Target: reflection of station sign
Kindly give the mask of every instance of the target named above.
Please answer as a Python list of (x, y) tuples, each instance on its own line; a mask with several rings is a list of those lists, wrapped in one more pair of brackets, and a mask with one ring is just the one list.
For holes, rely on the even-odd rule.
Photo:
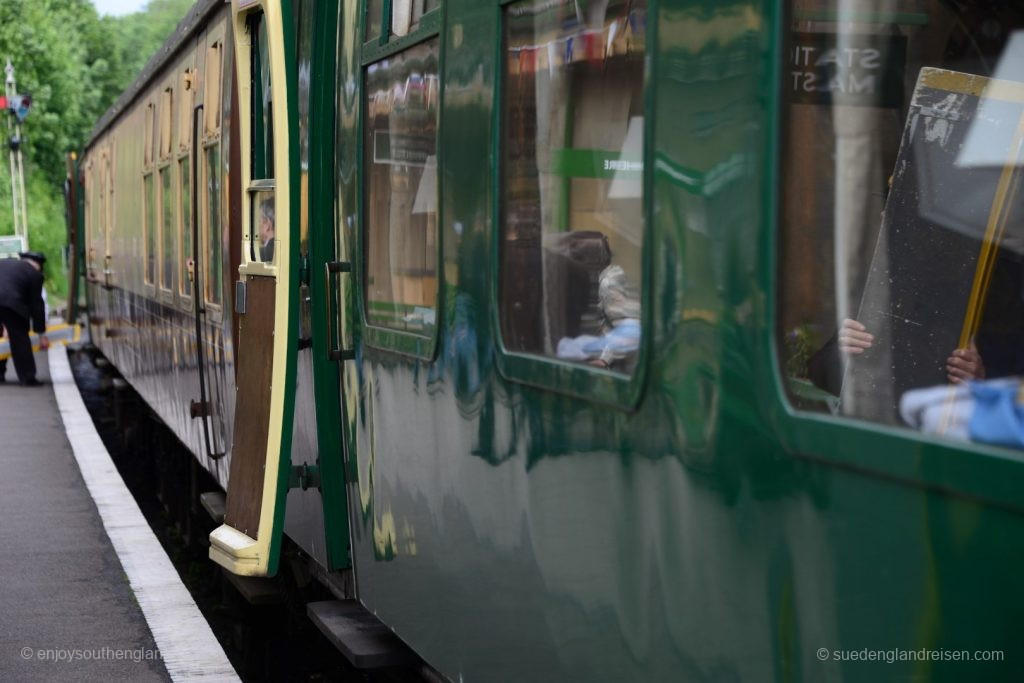
[(26, 250), (25, 239), (21, 236), (17, 236), (9, 235), (7, 236), (0, 236), (0, 258), (18, 258), (18, 253)]
[(903, 73), (906, 60), (907, 42), (906, 36), (865, 34), (859, 35), (833, 33), (797, 33), (793, 34), (784, 86), (792, 102), (807, 104), (829, 104), (897, 108), (903, 104)]
[(419, 166), (425, 166), (429, 158), (435, 155), (435, 138), (431, 136), (396, 134), (384, 131), (375, 131), (373, 141), (373, 163), (384, 164)]

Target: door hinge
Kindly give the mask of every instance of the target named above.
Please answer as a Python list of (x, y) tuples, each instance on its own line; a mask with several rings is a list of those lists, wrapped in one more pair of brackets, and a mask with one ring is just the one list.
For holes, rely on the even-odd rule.
[(311, 488), (319, 489), (321, 482), (320, 470), (318, 465), (313, 465), (304, 464), (291, 466), (289, 481), (289, 489), (293, 489), (298, 488), (302, 490), (307, 490)]

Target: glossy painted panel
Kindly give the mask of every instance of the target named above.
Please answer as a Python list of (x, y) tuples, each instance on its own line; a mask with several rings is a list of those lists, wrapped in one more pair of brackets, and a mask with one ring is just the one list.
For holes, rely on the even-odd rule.
[[(357, 346), (359, 373), (345, 385), (355, 446), (350, 487), (358, 597), (435, 667), (457, 680), (827, 680), (1009, 678), (1022, 651), (1013, 635), (1024, 607), (1017, 569), (1023, 555), (1013, 542), (1024, 526), (1018, 511), (920, 486), (827, 463), (833, 453), (875, 449), (864, 457), (911, 463), (928, 448), (848, 430), (846, 444), (788, 420), (775, 377), (771, 330), (775, 90), (778, 74), (775, 8), (758, 2), (660, 2), (652, 6), (653, 168), (649, 168), (652, 338), (647, 384), (635, 410), (619, 410), (551, 390), (507, 382), (495, 372), (491, 314), (494, 158), (491, 154), (499, 4), (452, 0), (443, 7), (442, 222), (444, 293), (437, 358), (427, 362)], [(818, 649), (1005, 649), (1003, 663), (822, 661)], [(341, 162), (340, 197), (357, 197), (358, 175)], [(341, 139), (358, 139), (358, 119), (341, 116)], [(358, 225), (352, 205), (344, 203), (339, 226)], [(354, 54), (360, 33), (353, 30), (340, 49)], [(949, 475), (952, 453), (933, 475)]]

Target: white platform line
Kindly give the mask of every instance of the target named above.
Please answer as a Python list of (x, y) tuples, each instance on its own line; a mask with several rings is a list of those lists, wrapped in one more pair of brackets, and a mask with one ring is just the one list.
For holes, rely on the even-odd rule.
[(99, 511), (102, 521), (152, 633), (166, 669), (174, 681), (239, 681), (238, 677), (223, 650), (142, 514), (119, 474), (96, 431), (72, 376), (65, 346), (55, 345), (49, 349), (50, 374), (57, 403), (70, 444), (88, 489)]

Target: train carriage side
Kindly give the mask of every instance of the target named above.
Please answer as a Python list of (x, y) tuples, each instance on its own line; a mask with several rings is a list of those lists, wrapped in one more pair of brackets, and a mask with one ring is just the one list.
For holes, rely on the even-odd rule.
[[(323, 306), (352, 360), (340, 353), (346, 475), (357, 598), (433, 666), (454, 680), (598, 680), (924, 678), (1011, 677), (1023, 590), (1017, 576), (1024, 463), (1017, 451), (878, 424), (805, 376), (810, 349), (792, 359), (783, 323), (797, 307), (840, 325), (847, 310), (842, 249), (851, 225), (876, 225), (897, 151), (904, 118), (925, 115), (930, 143), (971, 112), (921, 109), (913, 95), (922, 67), (937, 66), (992, 77), (1012, 56), (1010, 36), (1024, 20), (999, 3), (981, 3), (973, 10), (911, 2), (850, 13), (842, 3), (670, 0), (344, 2), (338, 11), (335, 261), (352, 265), (341, 272), (340, 307)], [(997, 101), (1012, 124), (1022, 121), (1017, 88), (946, 77), (923, 83), (959, 101)], [(880, 658), (854, 662), (835, 653), (862, 649), (1003, 652), (995, 661), (963, 662)], [(1010, 155), (983, 178), (970, 187), (1011, 187), (1023, 164)], [(954, 158), (924, 156), (928, 170), (958, 168)], [(792, 55), (815, 55), (794, 79)], [(891, 202), (904, 201), (897, 176)]]
[[(230, 278), (225, 276), (238, 259), (230, 232), (238, 228), (229, 211), (231, 177), (229, 169), (233, 61), (228, 13), (221, 3), (206, 1), (197, 3), (135, 82), (98, 123), (84, 151), (81, 164), (84, 196), (86, 281), (90, 304), (89, 318), (93, 342), (223, 487), (227, 482), (227, 462), (221, 459), (230, 449), (234, 399), (234, 359), (231, 308), (225, 305)], [(195, 105), (202, 105), (199, 120), (194, 120)]]

